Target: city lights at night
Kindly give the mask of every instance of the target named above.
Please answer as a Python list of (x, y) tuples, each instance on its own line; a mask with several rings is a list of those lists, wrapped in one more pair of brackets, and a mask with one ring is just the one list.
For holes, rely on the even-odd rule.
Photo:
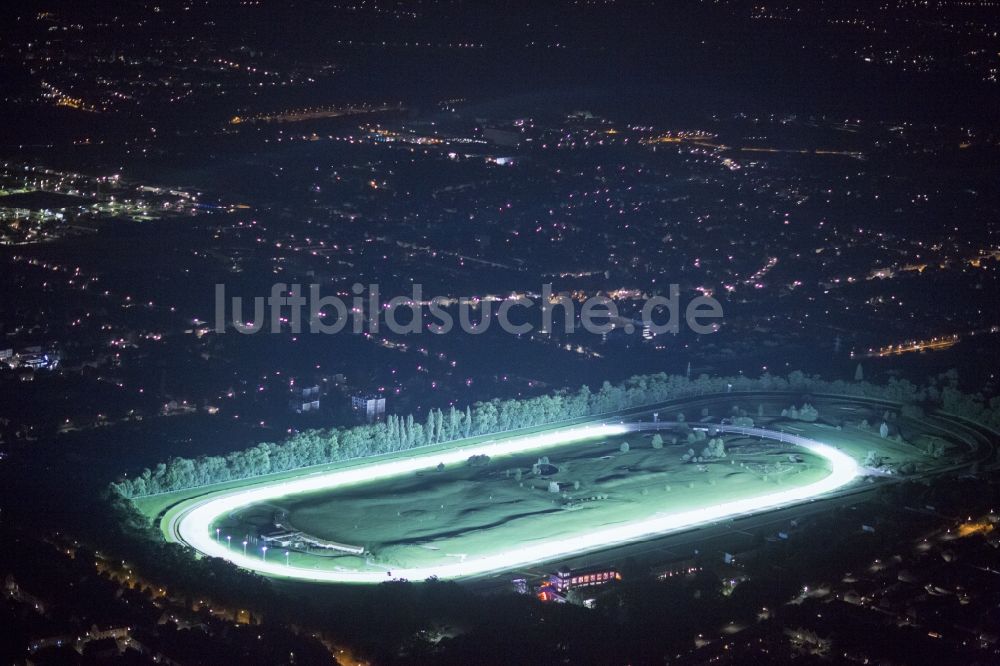
[(1000, 664), (1000, 367), (1000, 120), (1000, 2), (996, 0), (760, 2), (749, 0), (151, 0), (70, 2), (9, 2), (0, 25), (0, 547), (0, 664), (331, 666), (901, 664)]

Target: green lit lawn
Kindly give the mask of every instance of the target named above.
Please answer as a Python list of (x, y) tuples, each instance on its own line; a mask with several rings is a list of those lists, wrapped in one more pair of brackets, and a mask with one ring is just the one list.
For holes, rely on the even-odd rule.
[[(494, 459), (483, 467), (464, 465), (394, 478), (338, 491), (299, 496), (246, 510), (219, 525), (224, 534), (242, 535), (269, 529), (277, 512), (288, 511), (287, 522), (296, 529), (320, 538), (364, 547), (374, 555), (368, 562), (354, 556), (322, 557), (295, 555), (299, 567), (309, 558), (313, 566), (384, 569), (429, 566), (448, 562), (452, 558), (476, 557), (502, 549), (648, 518), (660, 513), (675, 512), (812, 483), (828, 474), (824, 461), (795, 447), (738, 436), (727, 436), (728, 457), (700, 465), (680, 461), (688, 443), (653, 450), (650, 436), (635, 433), (523, 455)], [(550, 476), (532, 475), (530, 466), (544, 453), (560, 471)], [(560, 482), (560, 493), (548, 492), (550, 480)], [(631, 450), (622, 454), (619, 446), (627, 440)], [(519, 468), (523, 475), (519, 482), (514, 474)], [(691, 445), (698, 452), (706, 443)]]
[[(322, 539), (365, 547), (370, 556), (289, 554), (291, 565), (308, 568), (383, 571), (448, 564), (457, 558), (472, 557), (649, 518), (810, 484), (827, 475), (826, 461), (800, 449), (769, 440), (725, 435), (728, 457), (699, 464), (683, 463), (680, 456), (690, 448), (700, 453), (706, 442), (669, 444), (669, 436), (663, 449), (652, 449), (651, 434), (633, 433), (490, 460), (486, 466), (455, 464), (442, 471), (429, 470), (347, 488), (275, 500), (268, 504), (246, 508), (217, 524), (224, 539), (228, 534), (238, 549), (246, 534), (271, 531), (277, 512), (288, 512), (282, 520), (292, 528)], [(820, 400), (820, 423), (805, 423), (771, 416), (755, 419), (758, 426), (805, 436), (837, 447), (861, 461), (871, 449), (895, 464), (914, 461), (921, 468), (939, 464), (913, 446), (938, 433), (907, 427), (907, 442), (898, 443), (857, 427), (862, 418), (877, 425), (881, 412), (845, 399)], [(150, 517), (168, 517), (183, 508), (185, 501), (224, 490), (370, 463), (372, 458), (293, 471), (143, 499), (136, 503)], [(543, 454), (559, 469), (552, 475), (532, 475), (531, 465)], [(419, 449), (420, 453), (502, 438), (494, 435)], [(756, 406), (737, 396), (719, 397), (719, 412), (736, 403), (749, 411)], [(776, 414), (786, 398), (767, 399), (769, 414)], [(672, 421), (674, 409), (662, 409), (661, 418)], [(286, 554), (272, 550), (267, 559), (283, 560)], [(561, 483), (559, 493), (548, 492), (551, 480)], [(399, 452), (379, 459), (409, 456), (413, 452)], [(542, 427), (510, 434), (519, 435), (550, 429)], [(630, 443), (629, 452), (619, 450), (623, 441)], [(841, 429), (823, 422), (842, 423)]]

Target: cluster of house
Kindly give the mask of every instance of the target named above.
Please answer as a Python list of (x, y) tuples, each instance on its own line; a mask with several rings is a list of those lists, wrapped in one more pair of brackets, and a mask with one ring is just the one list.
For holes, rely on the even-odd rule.
[[(300, 414), (319, 411), (324, 392), (319, 384), (294, 386), (290, 391), (289, 409), (296, 414)], [(350, 396), (352, 410), (362, 419), (369, 423), (380, 420), (385, 417), (386, 409), (386, 398), (377, 394), (367, 393), (359, 393)], [(343, 375), (336, 375), (332, 385), (345, 388)]]
[[(543, 579), (540, 584), (535, 587), (534, 593), (542, 602), (551, 602), (562, 603), (566, 602), (569, 592), (574, 589), (601, 586), (614, 581), (621, 580), (621, 573), (615, 568), (608, 568), (592, 570), (573, 570), (567, 567), (560, 567), (557, 571)], [(516, 578), (513, 582), (515, 588), (519, 593), (526, 594), (531, 592), (527, 580), (523, 578)], [(588, 605), (586, 599), (583, 604)]]
[[(124, 624), (110, 623), (96, 623), (81, 631), (57, 631), (35, 637), (28, 645), (28, 652), (25, 663), (34, 664), (37, 657), (48, 664), (53, 650), (65, 657), (66, 651), (75, 652), (86, 657), (93, 663), (109, 663), (116, 660), (129, 650), (139, 653), (155, 663), (171, 665), (178, 663), (154, 648), (144, 644), (133, 635), (133, 628)], [(22, 588), (12, 575), (7, 575), (3, 583), (3, 598), (25, 604), (39, 614), (45, 615), (50, 612), (49, 604)], [(176, 621), (168, 618), (166, 611), (157, 623), (161, 625), (168, 621)]]
[(60, 352), (50, 349), (44, 349), (39, 344), (16, 351), (12, 348), (0, 349), (0, 362), (14, 370), (21, 368), (36, 370), (46, 369), (51, 370), (58, 368), (61, 358)]

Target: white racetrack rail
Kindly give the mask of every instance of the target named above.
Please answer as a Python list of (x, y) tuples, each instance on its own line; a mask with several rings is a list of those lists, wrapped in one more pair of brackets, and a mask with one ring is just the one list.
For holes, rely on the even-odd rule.
[(730, 426), (709, 426), (715, 430), (777, 440), (799, 446), (825, 459), (830, 467), (830, 475), (812, 484), (758, 496), (725, 502), (711, 506), (643, 519), (624, 525), (600, 528), (584, 534), (517, 546), (488, 555), (439, 565), (411, 568), (393, 568), (390, 572), (313, 569), (286, 564), (275, 552), (276, 561), (267, 561), (256, 555), (245, 555), (217, 539), (213, 526), (217, 520), (250, 505), (295, 495), (365, 483), (432, 468), (439, 464), (462, 464), (473, 455), (502, 456), (639, 430), (660, 429), (668, 424), (632, 423), (584, 426), (470, 446), (291, 479), (247, 489), (223, 492), (194, 503), (176, 518), (172, 528), (177, 538), (206, 555), (226, 559), (241, 567), (269, 576), (307, 581), (353, 583), (377, 583), (392, 579), (423, 580), (432, 577), (451, 579), (474, 576), (562, 558), (730, 518), (787, 506), (832, 492), (848, 484), (859, 475), (859, 467), (853, 458), (833, 447), (804, 437), (762, 429)]

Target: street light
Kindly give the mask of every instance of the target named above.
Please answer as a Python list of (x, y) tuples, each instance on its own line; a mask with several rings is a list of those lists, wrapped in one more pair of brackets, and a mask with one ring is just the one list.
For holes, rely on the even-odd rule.
[(216, 528), (216, 537), (217, 543), (220, 539), (220, 528)]
[(286, 567), (290, 565), (289, 564), (290, 551), (286, 550), (284, 554), (285, 555), (286, 563)]
[(266, 553), (268, 549), (268, 547), (263, 545), (262, 550), (262, 560), (266, 562)]
[(245, 557), (247, 554), (247, 548), (248, 542), (249, 541), (245, 540), (242, 542), (243, 548), (243, 553)]
[(231, 539), (232, 539), (231, 535), (227, 535), (227, 539), (228, 549), (231, 550)]

